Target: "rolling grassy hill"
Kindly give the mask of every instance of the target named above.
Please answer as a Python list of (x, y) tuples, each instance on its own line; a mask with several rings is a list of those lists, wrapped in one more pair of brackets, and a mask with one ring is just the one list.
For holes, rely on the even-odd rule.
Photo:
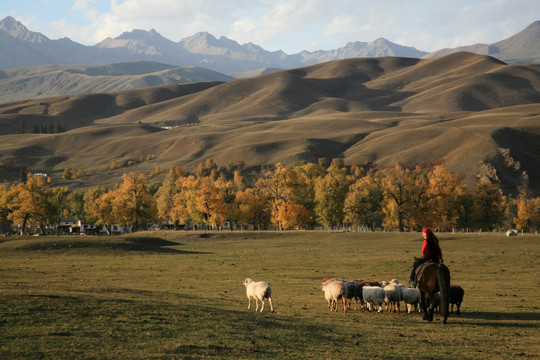
[[(407, 164), (441, 162), (451, 170), (464, 172), (472, 185), (481, 177), (501, 182), (505, 190), (515, 191), (518, 186), (529, 186), (534, 193), (540, 194), (540, 112), (540, 65), (512, 66), (490, 57), (468, 53), (455, 53), (440, 58), (422, 59), (388, 57), (339, 60), (297, 69), (278, 71), (252, 78), (222, 83), (212, 82), (162, 86), (103, 94), (78, 95), (26, 101), (0, 105), (1, 142), (0, 147), (0, 165), (49, 172), (58, 178), (65, 167), (82, 167), (87, 175), (78, 180), (78, 186), (118, 183), (121, 173), (128, 171), (152, 172), (156, 163), (164, 170), (172, 164), (190, 168), (211, 157), (221, 165), (243, 161), (250, 167), (280, 162), (291, 164), (297, 161), (315, 161), (320, 157), (343, 157), (348, 164), (371, 162), (384, 167), (400, 162)], [(65, 124), (66, 132), (51, 134), (16, 134), (22, 120), (27, 130), (42, 123)], [(111, 161), (130, 162), (133, 166), (112, 170), (105, 170)]]
[(0, 70), (0, 103), (10, 102), (36, 98), (81, 94), (102, 93), (150, 87), (168, 84), (187, 83), (210, 81), (230, 81), (235, 79), (226, 75), (200, 67), (181, 67), (146, 61), (131, 62), (89, 66), (47, 65)]

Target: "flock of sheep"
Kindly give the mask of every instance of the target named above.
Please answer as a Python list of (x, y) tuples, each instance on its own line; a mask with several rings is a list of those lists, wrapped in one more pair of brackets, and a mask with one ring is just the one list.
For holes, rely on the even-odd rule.
[[(388, 282), (384, 281), (380, 283), (372, 281), (354, 280), (356, 281), (347, 281), (337, 278), (324, 278), (321, 283), (321, 287), (328, 305), (329, 311), (338, 311), (339, 307), (339, 303), (341, 303), (341, 310), (344, 312), (351, 308), (351, 304), (354, 299), (354, 309), (357, 310), (359, 301), (362, 309), (366, 309), (371, 312), (376, 309), (380, 313), (385, 306), (387, 312), (400, 312), (400, 304), (402, 300), (406, 304), (408, 313), (419, 311), (420, 294), (418, 288), (411, 288), (401, 284), (395, 279)], [(244, 283), (248, 300), (248, 311), (251, 307), (251, 300), (255, 298), (256, 304), (256, 312), (258, 310), (260, 300), (262, 304), (260, 312), (264, 311), (264, 302), (267, 298), (273, 313), (274, 309), (271, 296), (273, 290), (268, 283), (263, 281), (257, 281), (247, 278)], [(452, 314), (454, 304), (457, 307), (456, 314), (460, 315), (460, 307), (463, 300), (464, 290), (459, 286), (455, 285), (450, 287), (449, 298)]]

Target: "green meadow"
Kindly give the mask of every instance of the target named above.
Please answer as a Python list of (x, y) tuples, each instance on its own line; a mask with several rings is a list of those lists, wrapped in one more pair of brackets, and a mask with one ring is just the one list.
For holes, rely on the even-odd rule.
[[(157, 231), (138, 233), (124, 237), (5, 237), (0, 244), (0, 359), (387, 359), (538, 359), (540, 352), (540, 260), (540, 236), (530, 235), (507, 237), (500, 233), (438, 234), (445, 261), (451, 272), (452, 284), (463, 286), (465, 293), (461, 316), (451, 314), (445, 326), (438, 313), (432, 323), (423, 322), (421, 314), (371, 313), (361, 310), (335, 313), (328, 310), (320, 285), (323, 277), (387, 281), (395, 278), (406, 285), (414, 256), (420, 256), (421, 233), (253, 232), (208, 232)], [(263, 314), (248, 309), (243, 281), (246, 277), (269, 282), (273, 287), (274, 314), (267, 305)]]

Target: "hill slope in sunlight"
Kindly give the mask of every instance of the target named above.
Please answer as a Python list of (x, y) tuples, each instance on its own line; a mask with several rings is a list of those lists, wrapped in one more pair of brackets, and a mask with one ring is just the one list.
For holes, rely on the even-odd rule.
[[(252, 78), (223, 83), (213, 82), (162, 86), (114, 93), (68, 96), (0, 105), (0, 120), (2, 135), (0, 165), (25, 168), (59, 174), (67, 167), (82, 167), (87, 175), (78, 180), (80, 186), (98, 183), (110, 184), (116, 182), (123, 171), (151, 172), (157, 163), (163, 169), (174, 164), (190, 169), (209, 157), (221, 165), (243, 161), (249, 166), (258, 166), (280, 162), (291, 164), (298, 161), (316, 161), (320, 157), (332, 158), (341, 157), (349, 164), (371, 162), (384, 167), (399, 162), (410, 165), (420, 163), (442, 163), (452, 170), (464, 172), (471, 184), (483, 178), (499, 181), (506, 190), (515, 192), (518, 186), (527, 186), (540, 194), (540, 141), (540, 65), (512, 66), (487, 56), (456, 52), (444, 57), (429, 59), (395, 58), (346, 59), (295, 69), (278, 71)], [(50, 134), (18, 134), (22, 122), (27, 132), (41, 124), (65, 124), (66, 132)], [(132, 165), (112, 170), (106, 166), (113, 161)]]

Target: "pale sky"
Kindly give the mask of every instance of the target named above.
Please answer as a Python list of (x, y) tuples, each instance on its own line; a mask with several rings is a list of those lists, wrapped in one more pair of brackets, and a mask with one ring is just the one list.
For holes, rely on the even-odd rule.
[(39, 32), (51, 39), (66, 37), (86, 45), (93, 45), (109, 37), (116, 37), (124, 32), (136, 29), (149, 30), (153, 29), (170, 40), (177, 41), (201, 31), (206, 31), (218, 38), (223, 35), (242, 44), (251, 42), (269, 51), (282, 50), (290, 55), (305, 50), (330, 50), (340, 48), (353, 41), (371, 42), (381, 37), (398, 44), (429, 52), (443, 48), (454, 47), (479, 43), (493, 43), (510, 37), (540, 18), (540, 0), (229, 0), (0, 0), (0, 20), (9, 15), (21, 22), (30, 30)]

